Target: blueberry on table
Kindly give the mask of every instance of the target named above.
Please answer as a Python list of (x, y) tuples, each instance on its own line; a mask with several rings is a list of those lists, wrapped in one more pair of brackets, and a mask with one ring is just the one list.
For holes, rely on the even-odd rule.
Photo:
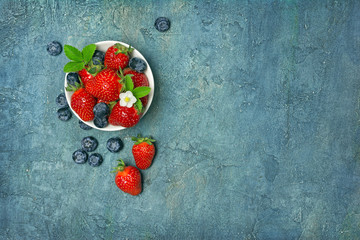
[(92, 57), (92, 61), (94, 65), (103, 65), (104, 63), (105, 53), (101, 51), (97, 50), (96, 49)]
[(96, 140), (95, 138), (91, 136), (86, 136), (88, 137), (83, 138), (81, 142), (82, 149), (88, 152), (92, 152), (93, 151), (97, 148), (98, 144), (97, 138)]
[(141, 59), (136, 57), (134, 57), (130, 59), (129, 63), (129, 67), (134, 70), (140, 73), (142, 73), (146, 70), (147, 66), (144, 60)]
[(110, 109), (108, 105), (107, 104), (103, 102), (100, 102), (96, 104), (93, 109), (93, 114), (94, 112), (95, 117), (101, 118), (108, 117), (110, 113)]
[(66, 79), (67, 79), (67, 83), (68, 85), (77, 86), (75, 85), (80, 84), (80, 81), (79, 76), (77, 72), (72, 72), (68, 73)]
[(72, 116), (72, 114), (69, 108), (70, 107), (64, 107), (57, 110), (57, 112), (58, 118), (62, 121), (68, 121)]
[(55, 56), (59, 55), (62, 51), (62, 46), (59, 42), (55, 41), (53, 41), (47, 44), (47, 51), (50, 55)]
[(103, 161), (103, 160), (102, 156), (98, 153), (94, 153), (90, 155), (88, 159), (89, 160), (88, 162), (90, 166), (95, 167), (100, 166)]
[(170, 20), (168, 18), (164, 17), (160, 17), (156, 19), (155, 24), (154, 24), (156, 29), (161, 32), (165, 32), (166, 31), (170, 28)]
[(109, 124), (108, 122), (108, 118), (106, 117), (96, 117), (95, 115), (95, 118), (93, 120), (94, 125), (99, 128), (103, 128), (107, 126)]
[(79, 120), (79, 127), (84, 130), (88, 130), (92, 129), (92, 127), (84, 123), (83, 121)]
[(72, 155), (72, 157), (75, 163), (79, 164), (83, 164), (87, 161), (88, 157), (88, 156), (87, 152), (81, 149), (79, 149), (75, 151)]
[(57, 96), (56, 101), (57, 105), (61, 108), (66, 107), (68, 107), (68, 104), (66, 98), (65, 93), (61, 93)]
[(114, 137), (109, 139), (108, 140), (106, 146), (109, 151), (115, 153), (115, 152), (119, 152), (123, 147), (124, 146), (122, 140), (118, 137)]

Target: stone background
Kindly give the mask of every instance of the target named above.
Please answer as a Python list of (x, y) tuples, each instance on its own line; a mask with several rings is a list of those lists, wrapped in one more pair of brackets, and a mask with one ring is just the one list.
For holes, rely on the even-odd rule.
[[(2, 0), (0, 4), (0, 79), (1, 125), (0, 158), (0, 239), (277, 239), (360, 239), (360, 132), (359, 128), (360, 52), (360, 1), (194, 1), (140, 1), (106, 1)], [(64, 54), (54, 57), (45, 52), (47, 43), (54, 40), (81, 48), (88, 44), (105, 40), (117, 40), (132, 44), (146, 57), (154, 73), (156, 88), (153, 104), (146, 115), (136, 127), (119, 132), (85, 131), (79, 128), (75, 116), (68, 123), (57, 120), (55, 98), (63, 90), (64, 76), (62, 69), (67, 60)], [(111, 170), (120, 156), (129, 164), (134, 164), (131, 152), (132, 143), (130, 137), (139, 133), (156, 138), (157, 155), (151, 168), (143, 172), (143, 193), (135, 197), (122, 193), (115, 185)], [(90, 134), (101, 142), (96, 152), (103, 154), (104, 162), (99, 168), (74, 164), (70, 155), (80, 147), (80, 140)], [(120, 135), (126, 145), (119, 155), (107, 151), (105, 145), (107, 138)], [(171, 29), (164, 33), (157, 32), (152, 24), (159, 15), (171, 19)]]

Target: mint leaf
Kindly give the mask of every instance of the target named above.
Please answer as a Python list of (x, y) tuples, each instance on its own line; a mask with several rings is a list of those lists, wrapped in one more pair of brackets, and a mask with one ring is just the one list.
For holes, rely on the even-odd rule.
[(85, 65), (86, 64), (91, 60), (94, 53), (96, 49), (96, 45), (95, 44), (91, 44), (86, 46), (85, 46), (82, 51), (82, 55), (83, 59), (85, 61)]
[(71, 60), (76, 61), (74, 62), (79, 62), (83, 61), (83, 57), (81, 52), (76, 48), (74, 47), (69, 45), (65, 45), (64, 48), (65, 55)]
[(134, 88), (133, 79), (132, 81), (131, 76), (134, 76), (130, 74), (128, 75), (126, 75), (125, 78), (125, 85), (126, 91), (132, 91)]
[(71, 61), (73, 62), (68, 62), (64, 67), (63, 71), (66, 72), (76, 72), (82, 70), (85, 66), (84, 62), (75, 62)]
[(135, 103), (135, 108), (140, 112), (142, 112), (143, 106), (141, 100), (138, 99)]
[(151, 88), (150, 87), (142, 86), (143, 87), (138, 87), (133, 90), (133, 95), (137, 98), (141, 98), (149, 94), (151, 90)]

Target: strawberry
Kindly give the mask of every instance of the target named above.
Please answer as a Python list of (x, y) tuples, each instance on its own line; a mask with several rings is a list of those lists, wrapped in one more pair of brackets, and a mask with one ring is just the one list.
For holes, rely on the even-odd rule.
[[(149, 86), (149, 82), (147, 77), (144, 73), (140, 73), (130, 68), (126, 68), (123, 70), (123, 74), (124, 76), (129, 75), (134, 75), (130, 77), (132, 78), (134, 84), (134, 88), (142, 86)], [(144, 107), (145, 107), (148, 102), (148, 95), (139, 99), (141, 100), (141, 101)]]
[(122, 88), (122, 84), (120, 82), (120, 78), (115, 70), (109, 69), (105, 69), (101, 71), (95, 76), (95, 77), (86, 84), (86, 91), (93, 95), (95, 97), (104, 101), (110, 102), (119, 99), (119, 95)]
[(76, 112), (83, 121), (89, 121), (93, 120), (94, 116), (93, 109), (97, 101), (92, 95), (85, 91), (86, 90), (82, 87), (78, 88), (73, 94), (71, 98), (71, 105), (72, 109)]
[(119, 43), (117, 43), (110, 47), (109, 47), (105, 54), (105, 56), (104, 65), (108, 67), (109, 68), (116, 70), (123, 69), (128, 65), (129, 61), (129, 55), (133, 50), (130, 45), (128, 48), (124, 46)]
[(126, 166), (123, 160), (119, 159), (118, 162), (119, 160), (118, 166), (114, 168), (114, 172), (116, 173), (115, 180), (117, 187), (126, 193), (133, 195), (137, 195), (141, 193), (142, 189), (141, 178), (141, 174), (139, 170), (135, 167), (131, 166)]
[(142, 138), (139, 134), (138, 137), (132, 137), (132, 140), (135, 142), (132, 148), (132, 151), (136, 165), (139, 169), (145, 170), (145, 169), (149, 168), (152, 163), (153, 159), (155, 155), (155, 147), (153, 143), (156, 140), (149, 138)]
[(87, 82), (94, 77), (92, 76), (94, 75), (92, 75), (88, 72), (86, 68), (84, 68), (78, 72), (79, 75), (83, 84), (84, 84), (85, 87), (87, 83)]
[(136, 110), (134, 106), (129, 108), (125, 106), (121, 106), (119, 101), (113, 107), (108, 120), (110, 124), (117, 126), (120, 126), (128, 128), (134, 126), (139, 122), (140, 118), (139, 112)]

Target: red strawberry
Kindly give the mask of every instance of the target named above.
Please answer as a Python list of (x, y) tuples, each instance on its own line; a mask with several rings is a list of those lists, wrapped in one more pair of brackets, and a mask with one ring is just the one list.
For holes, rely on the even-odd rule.
[(134, 49), (129, 46), (128, 48), (124, 46), (119, 43), (116, 43), (116, 44), (112, 46), (107, 50), (105, 54), (104, 65), (115, 70), (119, 70), (119, 68), (123, 69), (128, 65), (129, 61), (129, 55), (133, 50)]
[(112, 109), (108, 120), (110, 124), (117, 126), (121, 126), (127, 128), (135, 126), (139, 121), (140, 120), (140, 116), (138, 111), (134, 108), (134, 106), (129, 108), (127, 107), (120, 106), (120, 102), (117, 102)]
[(126, 166), (123, 160), (119, 159), (118, 162), (119, 160), (118, 166), (114, 168), (116, 173), (115, 180), (117, 187), (126, 193), (128, 193), (132, 195), (137, 195), (141, 193), (142, 189), (141, 178), (141, 174), (139, 170), (135, 167), (131, 166)]
[(71, 105), (72, 109), (76, 112), (83, 121), (91, 121), (94, 117), (93, 109), (95, 105), (97, 100), (83, 88), (80, 88), (74, 92), (71, 98)]
[[(142, 86), (149, 86), (149, 82), (147, 76), (143, 73), (135, 72), (137, 71), (130, 69), (132, 68), (127, 68), (123, 70), (123, 75), (125, 76), (129, 74), (134, 75), (130, 78), (132, 78), (134, 84), (134, 88)], [(145, 107), (148, 101), (148, 94), (147, 96), (140, 98), (141, 101), (144, 107)]]
[(88, 72), (86, 68), (83, 69), (78, 72), (78, 73), (84, 86), (86, 86), (86, 85), (89, 80), (93, 78), (93, 75), (92, 75)]
[(107, 102), (114, 101), (118, 99), (119, 99), (119, 95), (122, 88), (122, 84), (120, 82), (120, 78), (115, 70), (109, 69), (105, 69), (100, 72), (91, 80), (86, 84), (86, 91), (93, 95), (95, 97), (104, 101), (109, 101)]
[(156, 140), (149, 138), (142, 138), (139, 134), (138, 137), (132, 137), (132, 140), (135, 141), (135, 142), (132, 148), (132, 151), (136, 165), (139, 169), (145, 170), (145, 169), (149, 168), (152, 163), (153, 159), (155, 155), (155, 147), (153, 143)]

